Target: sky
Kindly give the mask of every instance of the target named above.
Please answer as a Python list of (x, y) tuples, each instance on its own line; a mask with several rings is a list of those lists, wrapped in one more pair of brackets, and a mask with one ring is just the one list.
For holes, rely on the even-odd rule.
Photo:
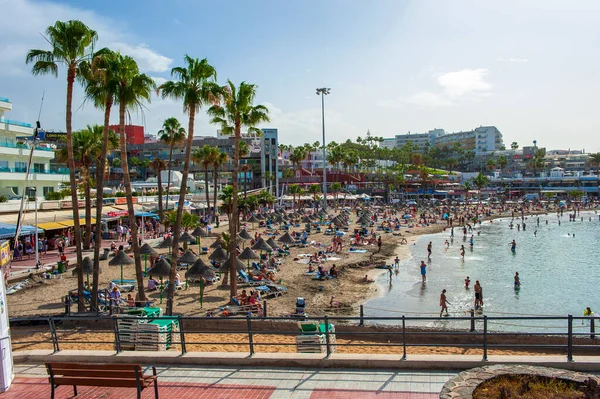
[[(61, 69), (58, 79), (51, 76), (32, 76), (24, 57), (30, 48), (48, 49), (42, 33), (57, 20), (79, 19), (98, 32), (99, 44), (135, 57), (142, 71), (160, 83), (169, 79), (171, 67), (182, 66), (184, 53), (199, 59), (206, 58), (217, 70), (219, 83), (245, 81), (258, 85), (256, 102), (269, 107), (271, 122), (262, 126), (279, 128), (280, 142), (294, 145), (322, 140), (321, 102), (314, 89), (321, 87), (332, 88), (325, 100), (325, 121), (327, 142), (365, 136), (366, 132), (384, 137), (443, 128), (446, 132), (465, 131), (483, 125), (494, 125), (502, 132), (506, 146), (515, 141), (521, 146), (536, 144), (547, 149), (576, 149), (600, 153), (600, 120), (597, 109), (600, 90), (600, 1), (508, 0), (499, 1), (453, 0), (389, 0), (326, 0), (285, 1), (275, 0), (166, 1), (144, 0), (62, 1), (0, 0), (0, 97), (10, 98), (14, 109), (4, 117), (35, 124), (45, 95), (40, 120), (44, 129), (61, 131), (65, 129), (66, 72)], [(131, 113), (132, 123), (143, 125), (147, 133), (156, 134), (166, 118), (175, 116), (187, 127), (187, 117), (180, 102), (154, 97), (142, 112)], [(102, 122), (102, 113), (83, 101), (81, 87), (75, 88), (73, 124), (75, 129)], [(201, 110), (195, 122), (195, 135), (216, 136), (216, 128)], [(118, 123), (118, 115), (114, 111), (111, 122)]]

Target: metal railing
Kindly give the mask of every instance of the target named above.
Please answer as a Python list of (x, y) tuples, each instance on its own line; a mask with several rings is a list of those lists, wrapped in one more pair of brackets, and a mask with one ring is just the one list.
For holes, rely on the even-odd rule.
[[(459, 348), (478, 351), (486, 362), (489, 350), (519, 350), (558, 354), (566, 354), (566, 361), (573, 361), (574, 352), (600, 356), (600, 346), (595, 334), (596, 317), (553, 316), (525, 317), (492, 317), (472, 315), (464, 317), (353, 317), (331, 316), (298, 318), (290, 317), (269, 317), (235, 316), (226, 318), (183, 316), (153, 318), (152, 320), (171, 320), (178, 326), (165, 341), (164, 331), (155, 331), (156, 338), (151, 341), (164, 349), (177, 348), (184, 355), (190, 346), (219, 345), (221, 349), (255, 354), (262, 348), (275, 347), (296, 347), (299, 339), (317, 335), (321, 340), (307, 345), (315, 350), (310, 353), (322, 353), (327, 357), (342, 347), (346, 353), (352, 353), (352, 347), (386, 347), (390, 353), (402, 354), (402, 359), (406, 360), (410, 347), (433, 348)], [(105, 348), (109, 347), (117, 353), (133, 349), (141, 344), (133, 336), (130, 330), (123, 330), (123, 322), (146, 322), (151, 319), (123, 315), (101, 316), (82, 316), (16, 318), (10, 319), (13, 350), (36, 348), (45, 344), (55, 352), (74, 344), (99, 349), (88, 345), (100, 345)], [(490, 329), (490, 321), (529, 321), (560, 323), (562, 331), (550, 333), (545, 332), (515, 333), (502, 332)], [(445, 330), (418, 327), (421, 322), (444, 322), (448, 321), (459, 322), (464, 328)], [(312, 333), (303, 332), (296, 326), (296, 322), (317, 323), (328, 328)], [(573, 325), (585, 322), (589, 323), (584, 331), (576, 332)], [(224, 334), (233, 334), (239, 339), (229, 343), (222, 339)], [(391, 321), (398, 323), (395, 327), (376, 324)], [(154, 332), (143, 331), (146, 338)], [(278, 336), (277, 341), (266, 337)]]
[(33, 126), (31, 124), (14, 120), (7, 119), (3, 118), (0, 118), (0, 123), (10, 124), (12, 125), (30, 128)]
[[(61, 169), (53, 170), (52, 169), (46, 170), (47, 169), (42, 170), (38, 169), (34, 170), (31, 170), (30, 174), (42, 174), (46, 175), (49, 174), (54, 175), (52, 174), (61, 175), (65, 175), (69, 174), (69, 170), (65, 168), (59, 168)], [(21, 173), (26, 173), (26, 168), (0, 168), (0, 172)]]

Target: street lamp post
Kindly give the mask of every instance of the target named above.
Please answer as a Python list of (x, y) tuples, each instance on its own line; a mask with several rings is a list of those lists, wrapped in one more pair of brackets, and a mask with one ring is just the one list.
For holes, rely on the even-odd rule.
[(324, 96), (330, 94), (330, 88), (316, 88), (316, 94), (321, 96), (322, 104), (322, 124), (323, 142), (323, 146), (322, 150), (323, 154), (323, 187), (324, 203), (323, 208), (326, 212), (327, 208), (327, 189), (326, 166), (326, 152), (325, 129), (324, 106)]

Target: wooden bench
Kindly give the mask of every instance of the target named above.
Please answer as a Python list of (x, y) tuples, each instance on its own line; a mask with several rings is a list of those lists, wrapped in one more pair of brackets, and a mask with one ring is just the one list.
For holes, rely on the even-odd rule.
[(137, 388), (137, 398), (141, 399), (141, 392), (146, 388), (154, 384), (155, 399), (158, 399), (158, 390), (156, 369), (152, 366), (153, 375), (144, 375), (140, 364), (103, 364), (81, 363), (69, 363), (49, 362), (45, 363), (51, 386), (51, 398), (55, 399), (55, 390), (58, 386), (65, 385), (73, 386), (74, 396), (78, 395), (77, 386), (125, 387)]

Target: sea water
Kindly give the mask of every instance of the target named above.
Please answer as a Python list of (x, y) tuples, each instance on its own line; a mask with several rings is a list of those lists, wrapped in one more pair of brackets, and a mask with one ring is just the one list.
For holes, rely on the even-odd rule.
[[(398, 272), (390, 280), (387, 274), (380, 276), (378, 283), (385, 289), (382, 296), (365, 303), (365, 316), (439, 316), (439, 300), (442, 289), (446, 289), (450, 316), (462, 317), (469, 315), (474, 306), (474, 284), (478, 279), (482, 287), (484, 305), (480, 314), (492, 317), (572, 315), (581, 317), (586, 306), (600, 314), (600, 256), (600, 220), (596, 212), (581, 212), (573, 222), (566, 212), (559, 218), (556, 213), (538, 216), (530, 216), (525, 219), (525, 230), (521, 218), (499, 219), (478, 224), (464, 237), (462, 227), (455, 227), (453, 240), (449, 229), (441, 233), (419, 237), (411, 249), (411, 256), (400, 264)], [(566, 322), (549, 320), (525, 322), (510, 320), (490, 321), (490, 328), (511, 331), (526, 331), (543, 326), (548, 330), (566, 330)], [(430, 322), (424, 324), (435, 327), (462, 327), (470, 322)], [(427, 282), (422, 284), (419, 265), (423, 259), (427, 265)], [(519, 272), (521, 286), (519, 290), (514, 287), (514, 273)], [(432, 241), (432, 256), (427, 260), (427, 244)], [(512, 253), (510, 244), (513, 239), (517, 242), (516, 251)], [(465, 289), (465, 279), (468, 275), (471, 281), (469, 289)], [(465, 257), (461, 258), (461, 245), (465, 246)], [(448, 249), (444, 244), (447, 239), (450, 244)], [(469, 245), (473, 234), (474, 246)]]

